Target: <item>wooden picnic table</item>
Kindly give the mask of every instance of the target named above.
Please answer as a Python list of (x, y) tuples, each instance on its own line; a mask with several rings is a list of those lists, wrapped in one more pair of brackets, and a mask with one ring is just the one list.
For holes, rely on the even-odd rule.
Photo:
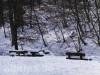
[(85, 53), (75, 52), (66, 52), (66, 54), (68, 57), (68, 59), (75, 59), (73, 58), (71, 57), (73, 56), (79, 56), (81, 58), (79, 59), (84, 59), (85, 55)]
[(19, 56), (27, 56), (25, 55), (29, 52), (28, 51), (16, 50), (14, 51), (9, 51), (10, 55), (12, 53), (16, 53), (18, 57)]

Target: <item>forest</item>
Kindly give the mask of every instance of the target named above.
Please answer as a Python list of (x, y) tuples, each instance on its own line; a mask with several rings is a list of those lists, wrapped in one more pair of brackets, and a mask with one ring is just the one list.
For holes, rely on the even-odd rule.
[[(80, 52), (84, 49), (81, 47), (89, 45), (88, 44), (88, 39), (90, 39), (98, 46), (100, 46), (100, 4), (99, 6), (100, 1), (98, 0), (0, 0), (0, 28), (3, 28), (3, 32), (5, 36), (5, 38), (9, 38), (11, 42), (11, 45), (16, 49), (14, 50), (19, 50), (21, 46), (21, 48), (22, 50), (26, 43), (33, 46), (38, 44), (39, 48), (46, 48), (51, 49), (50, 47), (52, 47), (52, 51), (58, 46), (59, 46), (58, 48), (56, 51), (58, 50), (63, 56), (64, 52), (59, 49), (59, 47), (65, 49), (72, 47), (78, 52)], [(52, 45), (53, 45), (54, 45), (53, 48)]]

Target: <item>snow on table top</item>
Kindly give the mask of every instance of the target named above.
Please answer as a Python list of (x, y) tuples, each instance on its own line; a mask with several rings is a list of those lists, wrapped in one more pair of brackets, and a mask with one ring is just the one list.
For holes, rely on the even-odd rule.
[(66, 57), (62, 56), (52, 56), (36, 57), (13, 57), (5, 56), (1, 56), (0, 59), (0, 75), (100, 75), (100, 62), (98, 61), (91, 61), (75, 60), (70, 60), (64, 58)]

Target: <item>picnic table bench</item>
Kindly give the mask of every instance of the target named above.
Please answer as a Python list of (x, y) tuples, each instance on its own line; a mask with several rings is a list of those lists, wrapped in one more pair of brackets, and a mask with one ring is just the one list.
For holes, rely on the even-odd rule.
[(24, 51), (17, 50), (13, 51), (9, 51), (9, 55), (10, 53), (12, 57), (13, 56), (15, 55), (12, 53), (15, 53), (17, 57), (18, 56), (27, 56), (25, 55), (29, 52), (28, 51)]
[(27, 51), (19, 50), (15, 50), (13, 51), (9, 51), (10, 56), (34, 56), (32, 57), (37, 56), (45, 56), (39, 53), (40, 52), (32, 51)]
[(75, 59), (73, 58), (72, 57), (72, 56), (76, 56), (80, 57), (81, 60), (84, 59), (85, 55), (85, 53), (73, 52), (66, 52), (67, 57), (68, 55), (67, 59)]
[(30, 52), (32, 56), (45, 56), (43, 55), (42, 55), (38, 52)]

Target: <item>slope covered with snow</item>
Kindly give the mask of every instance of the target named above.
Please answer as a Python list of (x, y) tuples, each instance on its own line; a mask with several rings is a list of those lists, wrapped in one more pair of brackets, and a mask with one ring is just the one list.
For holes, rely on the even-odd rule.
[[(11, 42), (10, 38), (5, 38), (4, 31), (4, 29), (2, 28), (0, 28), (0, 55), (4, 55), (8, 53), (6, 52), (14, 48), (11, 47)], [(8, 33), (8, 29), (6, 29), (7, 31)]]
[[(29, 50), (38, 51), (42, 49), (46, 50), (51, 52), (51, 54), (56, 55), (63, 55), (67, 52), (65, 51), (76, 51), (74, 43), (71, 41), (70, 41), (69, 37), (71, 34), (71, 32), (67, 33), (69, 32), (65, 33), (67, 34), (65, 35), (68, 41), (70, 46), (67, 45), (67, 43), (59, 42), (57, 42), (55, 34), (53, 31), (48, 32), (50, 33), (44, 35), (45, 38), (48, 43), (48, 47), (45, 48), (43, 45), (43, 41), (41, 39), (33, 43), (28, 42), (27, 41), (25, 45), (23, 45), (23, 49), (25, 50)], [(87, 42), (87, 45), (86, 46), (82, 45), (83, 50), (86, 54), (87, 57), (95, 58), (99, 58), (100, 60), (100, 47), (97, 45), (96, 44), (92, 39), (87, 38), (85, 41)], [(5, 38), (4, 32), (2, 31), (4, 31), (3, 28), (0, 28), (0, 55), (4, 55), (8, 53), (10, 49), (11, 50), (15, 50), (14, 49), (11, 45), (11, 39), (9, 38)], [(6, 33), (8, 34), (8, 29), (6, 29)], [(21, 49), (21, 47), (19, 44), (19, 49)]]
[[(69, 17), (67, 18), (72, 20), (70, 20), (67, 21), (69, 26), (68, 28), (63, 28), (63, 26), (62, 22), (63, 18), (61, 16), (61, 12), (60, 14), (61, 9), (56, 6), (55, 5), (51, 5), (45, 4), (47, 5), (41, 5), (40, 8), (36, 7), (35, 8), (37, 17), (39, 21), (41, 29), (42, 30), (44, 39), (47, 45), (47, 47), (44, 47), (42, 37), (41, 39), (41, 35), (37, 26), (36, 24), (35, 26), (35, 22), (32, 22), (33, 26), (32, 24), (33, 27), (28, 26), (24, 26), (24, 32), (21, 31), (21, 28), (18, 29), (18, 38), (19, 50), (29, 50), (38, 51), (43, 49), (49, 51), (53, 54), (56, 55), (65, 55), (65, 52), (68, 51), (76, 51), (75, 47), (75, 43), (78, 47), (78, 34), (74, 27), (75, 25), (76, 27), (76, 21), (75, 23), (72, 19), (74, 19), (74, 16), (70, 15), (66, 16)], [(100, 54), (100, 47), (95, 43), (96, 41), (94, 38), (96, 37), (91, 34), (87, 32), (87, 36), (85, 37), (83, 37), (85, 41), (88, 44), (85, 46), (81, 43), (82, 48), (84, 52), (85, 52), (87, 56), (92, 57), (94, 57), (99, 58)], [(6, 38), (4, 36), (3, 30), (4, 31), (2, 27), (0, 29), (0, 55), (4, 55), (8, 53), (9, 50), (14, 50), (13, 46), (12, 48), (11, 45), (11, 34), (9, 34), (10, 32), (10, 27), (8, 23), (5, 23), (6, 34), (10, 37)], [(28, 7), (25, 7), (26, 13), (23, 15), (26, 16), (26, 20), (30, 22), (29, 18), (30, 12), (29, 14), (30, 10)], [(69, 37), (74, 35), (73, 40)], [(33, 11), (31, 16), (34, 17), (34, 13)], [(63, 35), (65, 39), (65, 42), (63, 42)], [(57, 9), (55, 8), (57, 8), (60, 10), (58, 11)], [(23, 39), (19, 40), (21, 39), (19, 38), (25, 38)], [(68, 12), (71, 14), (71, 11)], [(68, 11), (67, 8), (66, 11)], [(74, 40), (74, 42), (72, 41)]]

